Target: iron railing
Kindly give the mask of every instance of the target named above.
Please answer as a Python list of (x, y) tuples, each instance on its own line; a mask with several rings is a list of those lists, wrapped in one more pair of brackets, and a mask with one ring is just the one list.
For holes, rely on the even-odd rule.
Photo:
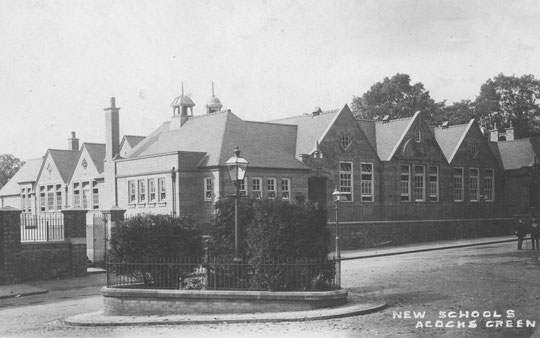
[(195, 258), (175, 259), (161, 259), (157, 261), (135, 262), (127, 262), (111, 261), (107, 262), (107, 287), (124, 288), (169, 289), (243, 290), (301, 291), (312, 290), (333, 290), (341, 288), (336, 279), (336, 265), (339, 261), (328, 259), (303, 258), (275, 259), (270, 259), (254, 264), (247, 262), (237, 262), (230, 259), (212, 257), (208, 259)]
[(22, 213), (20, 217), (21, 231), (21, 242), (64, 241), (64, 221), (63, 214), (59, 213), (31, 214)]

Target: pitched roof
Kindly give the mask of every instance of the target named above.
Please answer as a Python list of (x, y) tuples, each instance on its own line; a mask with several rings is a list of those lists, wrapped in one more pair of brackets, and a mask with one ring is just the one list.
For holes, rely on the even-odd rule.
[(415, 119), (419, 116), (419, 110), (411, 117), (401, 118), (388, 121), (377, 121), (375, 125), (376, 129), (376, 149), (380, 159), (387, 161), (391, 159), (398, 147), (402, 142), (407, 132), (410, 128)]
[(498, 165), (499, 168), (504, 169), (501, 156), (497, 142), (494, 142), (488, 141), (486, 142), (491, 152), (494, 156)]
[(146, 137), (144, 136), (128, 135), (124, 135), (122, 141), (120, 145), (120, 149), (121, 148), (123, 143), (126, 142), (132, 148), (136, 146), (139, 143)]
[(52, 158), (60, 174), (64, 183), (68, 183), (70, 180), (80, 155), (80, 151), (62, 150), (53, 149), (49, 149), (48, 152)]
[(503, 166), (505, 170), (518, 169), (524, 166), (530, 166), (534, 163), (534, 159), (536, 155), (533, 145), (531, 142), (530, 138), (521, 139), (512, 141), (503, 141), (497, 142)]
[(471, 119), (467, 124), (454, 125), (446, 127), (442, 127), (434, 128), (434, 132), (436, 140), (444, 154), (449, 163), (451, 163), (453, 158), (460, 147), (464, 139), (471, 127), (475, 119)]
[(376, 132), (376, 121), (374, 120), (357, 119), (357, 122), (360, 127), (366, 136), (367, 139), (375, 151), (377, 151)]
[(83, 147), (86, 148), (91, 158), (95, 165), (97, 170), (99, 174), (103, 173), (104, 167), (104, 161), (106, 152), (106, 148), (105, 144), (91, 143), (83, 143)]
[(295, 154), (297, 158), (303, 154), (310, 154), (315, 150), (317, 141), (321, 141), (324, 137), (326, 133), (333, 123), (336, 118), (343, 109), (335, 109), (333, 110), (324, 111), (318, 114), (306, 114), (272, 121), (270, 122), (292, 125), (296, 125), (298, 128)]
[(197, 116), (189, 119), (178, 129), (170, 131), (170, 122), (166, 122), (142, 141), (125, 156), (129, 158), (179, 151), (203, 152), (207, 154), (199, 165), (206, 166), (224, 165), (227, 160), (232, 156), (234, 147), (239, 146), (243, 156), (247, 159), (252, 167), (303, 169), (308, 168), (295, 158), (296, 126), (272, 123), (244, 121), (229, 111), (224, 111), (219, 113)]
[(0, 191), (0, 196), (19, 195), (20, 191), (19, 183), (26, 182), (35, 182), (38, 176), (40, 168), (43, 162), (43, 158), (39, 158), (37, 159), (31, 159), (26, 161), (25, 163), (17, 172), (6, 184)]

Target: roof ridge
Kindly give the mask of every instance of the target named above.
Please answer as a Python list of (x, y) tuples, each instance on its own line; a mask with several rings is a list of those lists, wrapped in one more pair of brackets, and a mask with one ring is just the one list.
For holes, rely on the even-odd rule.
[(461, 127), (465, 126), (465, 127), (469, 125), (470, 121), (469, 122), (462, 124), (450, 125), (446, 127), (438, 126), (433, 128), (435, 129), (439, 129), (443, 130), (457, 127)]
[(81, 144), (86, 145), (84, 144), (93, 145), (105, 145), (103, 146), (107, 145), (105, 143), (89, 142), (84, 142)]
[(269, 124), (276, 125), (290, 126), (294, 126), (294, 125), (282, 123), (269, 121), (258, 121), (244, 120), (244, 122), (249, 123)]
[(57, 149), (49, 148), (48, 151), (55, 151), (70, 152), (78, 152), (81, 150), (75, 150), (61, 149)]
[(374, 122), (381, 124), (387, 124), (393, 122), (401, 121), (403, 120), (410, 119), (414, 118), (414, 114), (413, 116), (407, 117), (402, 117), (394, 119), (389, 120), (387, 121), (377, 120)]
[(123, 135), (123, 137), (144, 137), (146, 136), (137, 135), (133, 135), (125, 134), (127, 135)]
[(232, 113), (232, 111), (230, 111), (224, 110), (226, 111), (221, 111), (209, 114), (203, 114), (199, 115), (189, 116), (188, 121), (193, 119), (197, 119), (206, 117), (218, 115), (226, 113)]
[(530, 137), (528, 137), (526, 138), (516, 139), (508, 141), (509, 140), (501, 141), (492, 141), (495, 143), (502, 143), (519, 142), (524, 142), (529, 141), (530, 143)]
[(315, 115), (311, 114), (313, 113), (305, 113), (282, 118), (274, 119), (269, 121), (269, 122), (276, 121), (280, 121), (284, 120), (297, 118), (310, 116), (313, 117), (319, 116), (321, 115), (333, 113), (338, 112), (343, 108), (336, 108), (334, 109), (330, 109), (322, 111), (319, 114)]

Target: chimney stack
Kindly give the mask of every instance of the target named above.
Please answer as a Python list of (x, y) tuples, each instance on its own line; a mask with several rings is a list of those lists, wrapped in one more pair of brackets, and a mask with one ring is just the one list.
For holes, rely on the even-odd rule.
[(496, 123), (491, 131), (490, 129), (490, 141), (493, 142), (498, 142), (499, 140), (499, 134), (497, 125)]
[(71, 133), (71, 137), (72, 138), (68, 139), (68, 150), (77, 151), (79, 150), (79, 140), (80, 139), (76, 138), (76, 134), (75, 131), (72, 131)]
[(506, 141), (514, 141), (514, 128), (512, 124), (512, 122), (510, 122), (510, 127), (506, 129)]
[(110, 103), (110, 107), (104, 109), (105, 113), (105, 120), (106, 148), (106, 160), (112, 160), (119, 152), (119, 112), (120, 108), (116, 107), (115, 102), (115, 98), (111, 96)]

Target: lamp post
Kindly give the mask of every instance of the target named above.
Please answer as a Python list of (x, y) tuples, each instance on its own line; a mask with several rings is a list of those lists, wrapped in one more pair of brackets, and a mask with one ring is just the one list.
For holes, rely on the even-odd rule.
[(340, 251), (339, 228), (339, 206), (341, 199), (341, 195), (340, 191), (336, 187), (333, 193), (332, 192), (333, 199), (335, 203), (335, 219), (336, 217), (335, 226), (335, 245), (337, 265), (336, 266), (336, 284), (340, 287), (341, 271), (341, 256)]
[(239, 249), (238, 216), (238, 209), (239, 187), (240, 182), (244, 180), (245, 175), (248, 165), (248, 161), (240, 156), (240, 151), (237, 145), (234, 150), (234, 156), (229, 159), (226, 163), (231, 180), (235, 186), (235, 250), (235, 254), (234, 261), (239, 262), (242, 260), (239, 256)]

